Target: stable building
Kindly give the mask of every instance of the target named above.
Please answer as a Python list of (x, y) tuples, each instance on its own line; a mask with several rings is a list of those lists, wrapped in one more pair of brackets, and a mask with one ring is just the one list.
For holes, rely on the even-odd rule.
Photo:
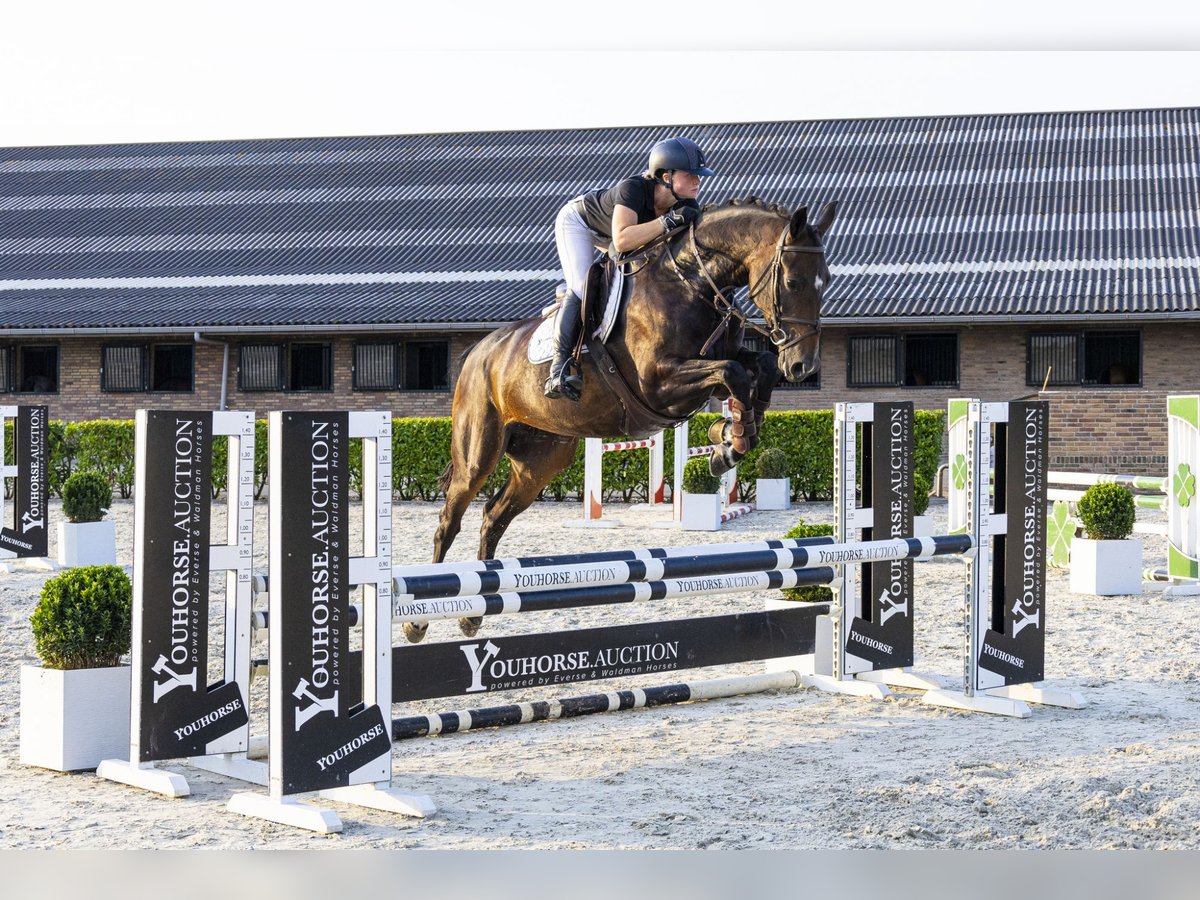
[(560, 279), (552, 219), (565, 199), (641, 171), (649, 146), (666, 135), (685, 134), (701, 142), (718, 174), (705, 181), (701, 199), (711, 203), (752, 194), (786, 206), (841, 201), (826, 253), (834, 279), (823, 304), (822, 372), (775, 393), (774, 409), (828, 408), (837, 401), (904, 398), (930, 410), (959, 395), (1011, 400), (1046, 388), (1054, 406), (1054, 463), (1160, 472), (1165, 466), (1164, 397), (1200, 387), (1200, 253), (1199, 108), (1176, 109), (327, 138), (0, 149), (0, 391), (13, 403), (47, 403), (54, 419), (130, 418), (136, 408), (388, 408), (398, 415), (448, 415), (460, 357), (483, 333), (544, 308)]

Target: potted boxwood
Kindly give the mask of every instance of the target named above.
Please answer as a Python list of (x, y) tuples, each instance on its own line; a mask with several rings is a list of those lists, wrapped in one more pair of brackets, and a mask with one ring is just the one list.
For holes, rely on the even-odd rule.
[(773, 447), (763, 450), (755, 461), (756, 487), (756, 507), (760, 510), (790, 510), (790, 493), (789, 462), (783, 450)]
[(63, 513), (67, 520), (58, 522), (58, 562), (65, 567), (116, 564), (115, 526), (111, 521), (103, 521), (104, 515), (112, 503), (112, 490), (107, 478), (100, 471), (82, 470), (72, 474), (62, 486)]
[(914, 472), (914, 488), (913, 511), (914, 515), (913, 528), (913, 537), (934, 535), (933, 517), (926, 514), (929, 505), (931, 486), (930, 482), (923, 472), (918, 470)]
[(721, 526), (721, 479), (711, 474), (707, 458), (697, 457), (688, 461), (684, 468), (682, 483), (681, 516), (681, 528), (686, 531), (712, 531), (719, 530)]
[[(810, 585), (793, 588), (781, 589), (781, 596), (777, 598), (767, 598), (766, 603), (766, 610), (787, 608), (796, 603), (830, 603), (833, 598), (832, 590), (826, 585)], [(765, 661), (767, 671), (783, 671), (792, 670), (807, 674), (813, 674), (815, 658), (811, 653), (803, 656), (782, 657)], [(809, 524), (802, 519), (785, 534), (785, 538), (802, 538), (832, 536), (834, 531), (832, 524), (817, 523)]]
[(1070, 591), (1098, 595), (1136, 595), (1142, 593), (1142, 540), (1129, 538), (1135, 521), (1135, 507), (1132, 493), (1120, 484), (1094, 484), (1084, 492), (1077, 505), (1079, 515), (1086, 537), (1073, 539), (1070, 549)]
[(112, 565), (75, 567), (45, 581), (31, 624), (36, 650), (44, 665), (21, 666), (20, 730), (20, 762), (25, 764), (63, 771), (95, 769), (102, 759), (124, 755), (128, 753), (130, 704), (130, 666), (120, 664), (131, 643), (131, 583), (121, 567)]

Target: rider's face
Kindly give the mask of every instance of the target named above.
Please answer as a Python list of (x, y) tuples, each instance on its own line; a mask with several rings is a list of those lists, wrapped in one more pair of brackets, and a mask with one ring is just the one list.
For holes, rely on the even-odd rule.
[(672, 174), (672, 184), (675, 194), (682, 199), (695, 199), (698, 195), (701, 184), (700, 177), (689, 172), (676, 170)]

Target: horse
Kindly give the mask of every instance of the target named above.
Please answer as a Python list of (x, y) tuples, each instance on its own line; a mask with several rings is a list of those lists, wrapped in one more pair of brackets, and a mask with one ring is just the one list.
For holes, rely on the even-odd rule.
[[(446, 497), (434, 538), (433, 562), (442, 562), (460, 529), (463, 514), (505, 454), (512, 464), (506, 484), (485, 504), (478, 558), (492, 560), (504, 531), (555, 476), (573, 462), (580, 438), (626, 434), (634, 440), (690, 417), (712, 398), (730, 399), (731, 419), (716, 422), (709, 437), (718, 446), (709, 461), (714, 475), (731, 469), (757, 442), (757, 432), (781, 374), (796, 382), (819, 371), (820, 301), (831, 280), (822, 242), (836, 215), (837, 202), (826, 203), (811, 223), (804, 205), (792, 212), (752, 197), (706, 208), (692, 225), (675, 231), (646, 253), (626, 303), (604, 348), (618, 372), (654, 416), (634, 416), (601, 376), (594, 351), (581, 357), (585, 384), (579, 402), (544, 397), (542, 387), (548, 365), (530, 363), (527, 350), (541, 318), (529, 318), (499, 328), (478, 342), (465, 357), (453, 397), (451, 460), (440, 482)], [(741, 286), (762, 315), (776, 352), (753, 352), (740, 348), (743, 318), (730, 297)], [(405, 623), (404, 632), (413, 643), (423, 638), (427, 624)], [(477, 632), (481, 618), (459, 619), (468, 638)]]

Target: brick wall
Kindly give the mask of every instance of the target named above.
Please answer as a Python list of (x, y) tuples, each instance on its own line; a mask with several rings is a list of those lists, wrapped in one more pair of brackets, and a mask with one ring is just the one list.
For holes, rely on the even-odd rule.
[[(1166, 394), (1200, 391), (1200, 354), (1196, 351), (1200, 325), (1189, 323), (1140, 326), (1143, 336), (1143, 383), (1141, 387), (1097, 387), (1047, 392), (1052, 408), (1051, 456), (1054, 467), (1099, 471), (1160, 472), (1165, 469), (1166, 431), (1164, 408)], [(1000, 400), (1030, 396), (1038, 389), (1025, 384), (1027, 326), (989, 326), (923, 330), (959, 333), (960, 384), (952, 388), (847, 388), (847, 338), (867, 330), (830, 328), (823, 337), (821, 389), (816, 391), (778, 390), (772, 405), (774, 409), (830, 409), (835, 402), (912, 399), (918, 409), (944, 409), (948, 398), (970, 396)], [(222, 347), (205, 344), (197, 345), (195, 391), (187, 394), (148, 393), (126, 394), (100, 392), (100, 346), (106, 341), (96, 338), (60, 339), (60, 391), (56, 394), (12, 394), (9, 402), (49, 404), (51, 417), (77, 421), (104, 417), (131, 418), (136, 408), (217, 408), (219, 402)], [(265, 412), (275, 409), (391, 409), (395, 415), (449, 415), (452, 392), (368, 392), (352, 390), (351, 362), (355, 335), (343, 335), (333, 339), (334, 390), (327, 392), (238, 392), (236, 344), (231, 347), (227, 407)], [(462, 352), (480, 338), (480, 333), (457, 333), (450, 336), (451, 380), (457, 377)], [(412, 337), (426, 339), (440, 336), (425, 334)]]
[[(210, 344), (195, 344), (194, 390), (189, 393), (168, 393), (156, 392), (120, 393), (100, 391), (101, 347), (112, 339), (85, 338), (37, 341), (59, 345), (60, 389), (57, 393), (25, 393), (9, 395), (9, 402), (25, 404), (47, 403), (51, 418), (74, 421), (102, 418), (131, 419), (138, 408), (183, 409), (218, 409), (220, 401), (223, 347)], [(226, 406), (230, 409), (251, 409), (260, 414), (279, 409), (388, 409), (398, 416), (449, 416), (453, 391), (354, 391), (351, 368), (355, 335), (333, 338), (333, 390), (318, 392), (242, 392), (237, 388), (238, 345), (231, 343)], [(463, 351), (479, 339), (480, 333), (450, 334), (451, 386), (456, 381)], [(441, 335), (410, 335), (421, 340), (445, 338)], [(306, 335), (294, 339), (312, 341), (314, 336)], [(287, 340), (287, 335), (268, 340)]]

